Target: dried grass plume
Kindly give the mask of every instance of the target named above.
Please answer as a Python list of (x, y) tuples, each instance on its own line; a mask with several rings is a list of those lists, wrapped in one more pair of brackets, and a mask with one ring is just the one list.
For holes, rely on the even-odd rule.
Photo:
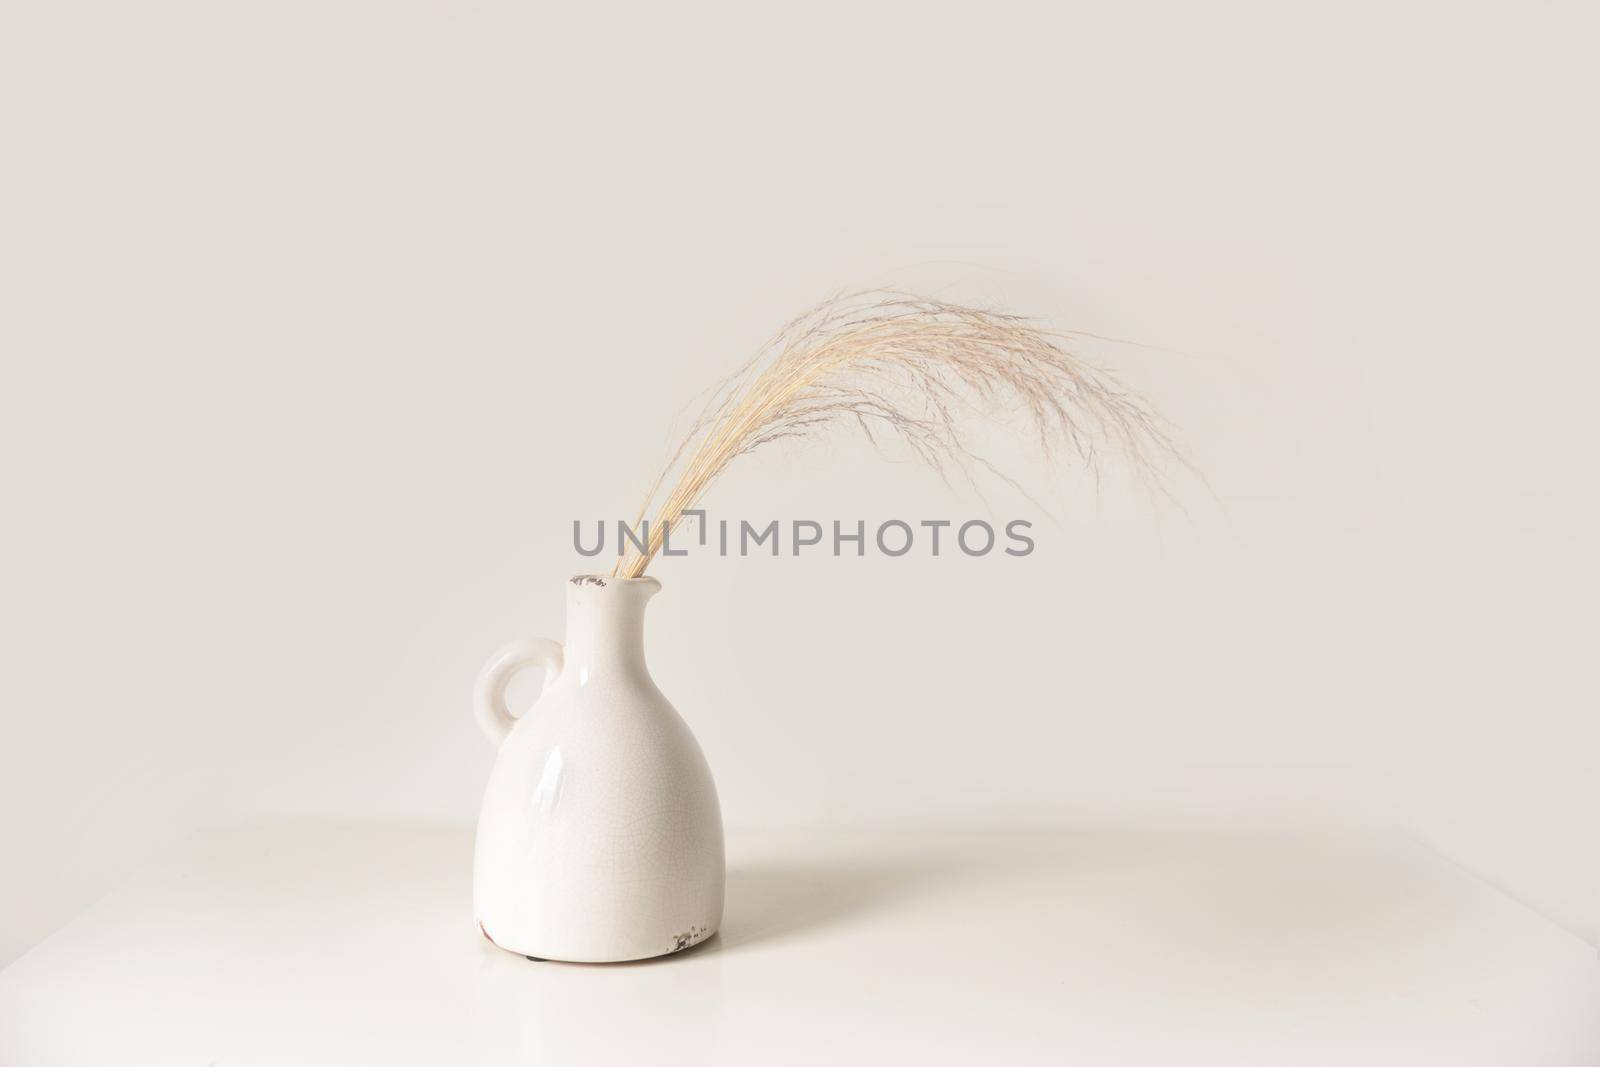
[(1065, 449), (1086, 469), (1097, 472), (1103, 456), (1114, 453), (1128, 462), (1137, 476), (1158, 485), (1162, 461), (1178, 457), (1160, 419), (1143, 399), (1121, 387), (1109, 372), (1093, 367), (1068, 350), (1075, 336), (1047, 330), (1023, 318), (893, 291), (875, 290), (843, 295), (825, 302), (792, 321), (718, 388), (650, 488), (635, 520), (635, 530), (650, 515), (644, 549), (619, 558), (614, 575), (640, 577), (661, 548), (664, 536), (736, 458), (776, 441), (818, 435), (840, 426), (854, 426), (876, 444), (880, 436), (897, 437), (941, 474), (970, 473), (974, 464), (1011, 481), (966, 446), (959, 427), (974, 405), (1014, 413), (1026, 423), (1048, 456)]

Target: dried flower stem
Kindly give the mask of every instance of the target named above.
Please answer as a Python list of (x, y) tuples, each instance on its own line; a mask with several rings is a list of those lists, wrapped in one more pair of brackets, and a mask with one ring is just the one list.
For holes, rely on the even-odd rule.
[(976, 465), (1006, 477), (966, 448), (958, 430), (963, 402), (1004, 403), (1027, 418), (1047, 456), (1064, 441), (1086, 469), (1097, 472), (1103, 447), (1126, 458), (1139, 476), (1158, 482), (1159, 459), (1177, 456), (1157, 414), (1139, 397), (1123, 389), (1109, 373), (1089, 365), (1063, 347), (1073, 338), (1041, 328), (1022, 318), (892, 291), (865, 291), (828, 300), (790, 323), (716, 391), (648, 492), (633, 525), (637, 528), (670, 476), (677, 475), (650, 524), (646, 550), (619, 559), (613, 574), (640, 577), (662, 546), (664, 536), (735, 458), (775, 441), (816, 435), (841, 424), (855, 424), (874, 444), (884, 431), (899, 438), (942, 475)]

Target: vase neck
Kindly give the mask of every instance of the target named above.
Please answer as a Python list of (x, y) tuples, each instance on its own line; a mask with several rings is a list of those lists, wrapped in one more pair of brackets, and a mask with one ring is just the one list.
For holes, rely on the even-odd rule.
[(622, 669), (645, 672), (643, 649), (644, 610), (651, 596), (660, 589), (660, 584), (653, 578), (630, 579), (585, 575), (571, 579), (567, 588), (567, 618), (564, 648), (565, 670), (579, 668), (580, 682), (587, 673)]

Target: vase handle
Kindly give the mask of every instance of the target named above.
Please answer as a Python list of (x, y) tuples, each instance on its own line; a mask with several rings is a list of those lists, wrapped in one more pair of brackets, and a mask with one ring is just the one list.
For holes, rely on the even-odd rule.
[(477, 676), (474, 691), (474, 712), (479, 725), (492, 744), (498, 747), (518, 721), (506, 705), (505, 692), (512, 677), (523, 668), (537, 666), (545, 672), (543, 688), (547, 689), (563, 668), (563, 648), (559, 642), (541, 639), (526, 639), (510, 643), (494, 654)]

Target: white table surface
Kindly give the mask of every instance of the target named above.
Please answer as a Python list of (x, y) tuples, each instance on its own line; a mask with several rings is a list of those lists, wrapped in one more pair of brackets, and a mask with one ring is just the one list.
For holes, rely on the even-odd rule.
[(493, 948), (476, 933), (470, 915), (470, 827), (355, 827), (302, 823), (212, 834), (134, 879), (0, 973), (0, 1062), (9, 1067), (94, 1064), (243, 1065), (714, 1063), (1210, 1064), (1592, 1067), (1600, 1063), (1600, 964), (1595, 949), (1411, 842), (1372, 836), (1132, 830), (1027, 834), (906, 835), (731, 833), (728, 906), (722, 934), (683, 955), (629, 966), (534, 963)]

